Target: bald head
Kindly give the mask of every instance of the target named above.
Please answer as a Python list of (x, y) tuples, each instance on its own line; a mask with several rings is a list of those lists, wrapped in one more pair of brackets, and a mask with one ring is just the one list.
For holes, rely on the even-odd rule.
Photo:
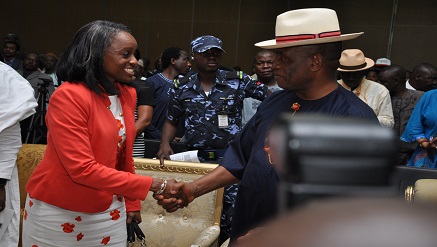
[(425, 91), (425, 92), (437, 88), (437, 67), (431, 64), (427, 63), (422, 63), (416, 66), (415, 66), (410, 76), (410, 83), (416, 90)]
[(386, 87), (390, 92), (391, 96), (399, 96), (398, 94), (402, 93), (402, 92), (406, 91), (406, 86), (405, 88), (406, 80), (406, 71), (402, 66), (398, 65), (393, 65), (386, 67), (381, 70), (378, 75), (378, 79), (380, 83)]
[(400, 79), (404, 81), (406, 81), (406, 71), (402, 66), (398, 65), (392, 65), (382, 69), (380, 72), (380, 74), (388, 75), (391, 77), (395, 77)]

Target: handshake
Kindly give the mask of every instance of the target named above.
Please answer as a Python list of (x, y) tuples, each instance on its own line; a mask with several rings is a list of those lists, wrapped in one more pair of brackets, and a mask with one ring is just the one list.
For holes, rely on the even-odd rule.
[(163, 207), (167, 212), (174, 212), (180, 208), (184, 208), (196, 198), (194, 186), (192, 184), (183, 182), (178, 182), (174, 179), (169, 180), (164, 180), (159, 191), (154, 193), (153, 196), (157, 201), (157, 203)]

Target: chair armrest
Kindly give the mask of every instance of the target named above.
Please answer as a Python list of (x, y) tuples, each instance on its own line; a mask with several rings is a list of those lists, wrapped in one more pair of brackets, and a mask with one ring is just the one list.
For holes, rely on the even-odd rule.
[(192, 245), (196, 245), (202, 247), (208, 247), (212, 245), (218, 238), (220, 233), (220, 228), (218, 225), (214, 225), (212, 226), (211, 226), (202, 231), (192, 244)]
[(414, 188), (414, 201), (428, 201), (437, 202), (437, 179), (420, 179), (416, 181)]
[(228, 246), (230, 242), (230, 238), (229, 238), (224, 242), (223, 243), (220, 247), (228, 247)]

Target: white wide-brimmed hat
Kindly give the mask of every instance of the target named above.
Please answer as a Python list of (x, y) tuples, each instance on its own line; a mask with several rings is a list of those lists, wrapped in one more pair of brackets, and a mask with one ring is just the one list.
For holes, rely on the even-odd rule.
[(374, 61), (370, 58), (366, 58), (361, 50), (357, 49), (347, 49), (342, 52), (341, 55), (339, 62), (340, 64), (338, 69), (336, 70), (343, 72), (350, 72), (361, 71), (369, 68), (373, 66), (374, 65)]
[(331, 9), (321, 8), (311, 8), (307, 9), (301, 9), (289, 11), (282, 14), (278, 15), (276, 20), (275, 39), (259, 42), (254, 45), (266, 49), (271, 49), (295, 46), (317, 44), (336, 42), (353, 39), (363, 34), (363, 32), (350, 34), (341, 34), (338, 19), (335, 11)]

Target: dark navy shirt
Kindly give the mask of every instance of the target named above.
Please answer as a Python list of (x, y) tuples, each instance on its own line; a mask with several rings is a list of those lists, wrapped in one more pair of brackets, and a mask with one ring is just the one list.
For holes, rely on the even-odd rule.
[(163, 125), (166, 120), (166, 115), (168, 104), (168, 93), (170, 89), (173, 85), (173, 81), (166, 78), (160, 72), (146, 79), (146, 81), (153, 87), (155, 102), (155, 106), (153, 110), (152, 123), (146, 128), (145, 133), (145, 138), (150, 139), (161, 139), (161, 133)]
[(311, 101), (299, 99), (293, 92), (287, 91), (278, 91), (269, 96), (259, 107), (257, 112), (254, 116), (246, 125), (229, 147), (222, 161), (221, 165), (236, 177), (241, 180), (235, 206), (231, 236), (233, 240), (275, 215), (277, 210), (277, 190), (278, 176), (275, 169), (268, 161), (267, 155), (263, 149), (266, 136), (273, 122), (280, 114), (294, 112), (291, 108), (292, 104), (296, 102), (301, 105), (296, 114), (303, 112), (312, 112), (325, 113), (331, 115), (369, 119), (378, 123), (378, 121), (372, 109), (354, 94), (339, 86), (338, 88), (326, 96), (320, 99)]
[[(167, 117), (170, 121), (178, 121), (185, 116), (185, 142), (190, 148), (199, 149), (222, 149), (226, 148), (237, 133), (241, 130), (242, 108), (243, 98), (250, 97), (262, 100), (267, 96), (267, 87), (262, 84), (252, 80), (249, 76), (241, 73), (239, 77), (232, 79), (229, 75), (238, 72), (233, 72), (218, 70), (214, 84), (208, 96), (207, 96), (201, 87), (197, 72), (188, 78), (188, 82), (182, 85), (177, 85), (170, 90)], [(227, 127), (219, 127), (218, 115), (227, 115)]]

